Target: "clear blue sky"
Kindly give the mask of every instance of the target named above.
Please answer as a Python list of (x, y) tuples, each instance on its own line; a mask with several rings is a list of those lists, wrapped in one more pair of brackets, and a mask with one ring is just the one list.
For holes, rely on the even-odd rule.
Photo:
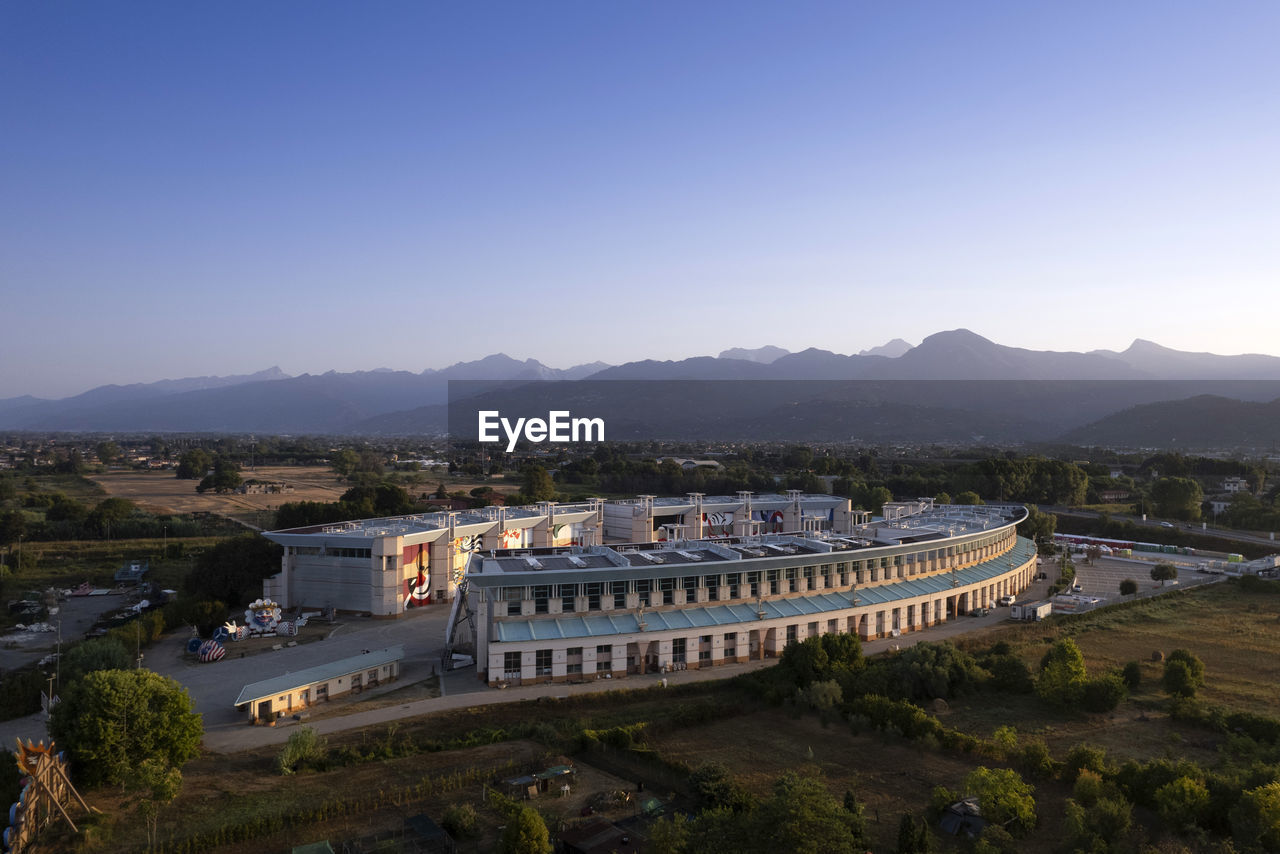
[(964, 326), (1001, 343), (1043, 349), (1122, 349), (1137, 336), (1186, 350), (1280, 353), (1280, 4), (1269, 2), (600, 3), (71, 2), (10, 0), (0, 5), (0, 394), (63, 396), (103, 383), (247, 372), (277, 364), (290, 373), (438, 367), (498, 351), (551, 364), (683, 357), (764, 344), (854, 352), (900, 336), (914, 343), (932, 332)]

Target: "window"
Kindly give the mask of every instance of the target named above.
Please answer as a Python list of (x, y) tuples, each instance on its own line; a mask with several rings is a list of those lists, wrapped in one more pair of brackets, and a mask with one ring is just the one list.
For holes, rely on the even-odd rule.
[(795, 567), (785, 569), (785, 576), (788, 583), (788, 592), (792, 593), (797, 592), (797, 571)]
[(504, 679), (519, 679), (521, 674), (522, 665), (520, 652), (506, 652), (504, 655)]
[(779, 591), (779, 570), (767, 570), (768, 591), (769, 595), (776, 595)]
[(659, 580), (659, 588), (662, 594), (662, 603), (665, 605), (670, 605), (674, 603), (674, 594), (676, 579), (672, 578), (664, 578)]
[(686, 663), (686, 639), (682, 638), (677, 638), (672, 641), (672, 660), (676, 663)]
[(739, 589), (741, 576), (740, 573), (731, 573), (726, 575), (726, 583), (729, 589), (729, 599), (738, 599), (740, 595)]
[(551, 594), (551, 587), (548, 585), (533, 586), (533, 596), (535, 604), (535, 614), (545, 614), (549, 612), (548, 600)]
[(616, 581), (611, 583), (611, 591), (613, 595), (614, 605), (614, 609), (624, 609), (626, 605), (627, 582), (623, 581)]
[(551, 675), (552, 669), (552, 651), (549, 649), (540, 649), (535, 652), (535, 673), (540, 676), (547, 675)]
[(640, 579), (635, 581), (635, 591), (638, 595), (640, 606), (648, 606), (650, 602), (650, 593), (652, 585), (652, 581), (647, 579)]
[(604, 585), (600, 582), (593, 582), (585, 584), (585, 594), (588, 600), (587, 605), (588, 610), (600, 610), (601, 606), (601, 596)]
[(759, 571), (747, 572), (747, 582), (749, 586), (749, 594), (751, 598), (757, 598), (760, 594), (760, 582), (761, 580)]
[(321, 700), (328, 700), (328, 683), (324, 683), (316, 686), (316, 698), (317, 702)]
[(522, 612), (522, 602), (526, 588), (518, 587), (513, 588), (504, 588), (503, 593), (506, 604), (506, 614), (509, 616), (519, 616)]
[(786, 629), (786, 645), (790, 645), (796, 642), (797, 638), (797, 627), (794, 625), (789, 625)]
[(612, 645), (599, 645), (596, 649), (596, 668), (597, 672), (607, 672), (611, 670), (613, 653), (612, 650)]
[(570, 674), (581, 674), (583, 670), (582, 653), (583, 651), (581, 647), (570, 648), (567, 650), (566, 665), (566, 672)]
[(733, 632), (724, 633), (723, 640), (724, 638), (725, 656), (736, 656), (736, 650), (737, 634)]
[(709, 575), (704, 577), (704, 585), (708, 590), (708, 597), (710, 601), (715, 601), (719, 598), (718, 595), (720, 580), (720, 575)]
[(571, 613), (575, 611), (575, 602), (577, 589), (577, 585), (559, 585), (559, 595), (561, 599), (561, 611), (564, 613)]

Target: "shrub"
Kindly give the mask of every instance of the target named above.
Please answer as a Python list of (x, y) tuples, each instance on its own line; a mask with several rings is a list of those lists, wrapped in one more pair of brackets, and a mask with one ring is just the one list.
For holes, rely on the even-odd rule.
[(1101, 713), (1114, 710), (1127, 696), (1128, 690), (1126, 683), (1119, 674), (1111, 673), (1090, 679), (1085, 684), (1082, 701), (1084, 707), (1088, 712)]
[(1140, 686), (1142, 678), (1141, 664), (1136, 661), (1129, 661), (1124, 666), (1121, 673), (1122, 678), (1130, 691), (1136, 690)]
[(443, 814), (441, 822), (442, 828), (455, 838), (470, 836), (475, 833), (478, 825), (478, 816), (474, 807), (468, 803), (451, 805)]
[(988, 822), (1003, 825), (1014, 834), (1024, 833), (1034, 828), (1036, 821), (1034, 787), (1024, 782), (1016, 772), (1008, 769), (994, 769), (979, 767), (965, 777), (964, 790), (978, 797), (982, 815)]
[(1090, 771), (1096, 776), (1104, 776), (1112, 772), (1106, 760), (1106, 751), (1102, 748), (1096, 748), (1084, 743), (1078, 743), (1067, 753), (1063, 765), (1063, 778), (1068, 781), (1078, 778), (1083, 771)]
[(1203, 782), (1186, 776), (1181, 776), (1159, 788), (1155, 793), (1155, 801), (1157, 809), (1167, 825), (1180, 831), (1185, 831), (1200, 823), (1209, 804), (1210, 798), (1209, 793)]
[(292, 733), (277, 758), (277, 768), (282, 775), (290, 775), (308, 765), (315, 767), (325, 760), (327, 753), (327, 743), (310, 727), (304, 727)]
[(1183, 649), (1176, 649), (1166, 657), (1162, 684), (1165, 690), (1174, 696), (1193, 697), (1198, 689), (1203, 686), (1205, 670), (1203, 662), (1190, 651)]
[(1054, 643), (1041, 661), (1041, 671), (1036, 683), (1037, 694), (1046, 701), (1062, 706), (1070, 706), (1079, 702), (1084, 691), (1087, 677), (1083, 656), (1075, 642), (1068, 637)]

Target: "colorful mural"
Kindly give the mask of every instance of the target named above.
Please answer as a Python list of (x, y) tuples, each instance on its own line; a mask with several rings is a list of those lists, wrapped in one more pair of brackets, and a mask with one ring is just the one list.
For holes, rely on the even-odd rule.
[(734, 512), (724, 513), (703, 513), (703, 537), (720, 537), (731, 536), (733, 532)]
[(501, 532), (500, 539), (500, 547), (504, 549), (515, 549), (528, 547), (529, 543), (529, 528), (523, 528), (521, 529), (508, 529)]

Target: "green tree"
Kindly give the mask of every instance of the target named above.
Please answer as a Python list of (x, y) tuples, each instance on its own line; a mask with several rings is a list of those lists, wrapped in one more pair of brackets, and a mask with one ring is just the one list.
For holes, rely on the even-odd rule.
[(500, 838), (498, 850), (504, 854), (552, 854), (553, 849), (550, 842), (548, 829), (543, 819), (536, 810), (526, 806), (520, 808), (519, 812), (509, 820)]
[(194, 448), (183, 453), (180, 457), (175, 473), (178, 479), (201, 479), (205, 477), (213, 462), (211, 455), (202, 448)]
[(101, 463), (108, 465), (120, 458), (122, 452), (118, 444), (113, 441), (104, 441), (97, 444), (95, 450), (96, 455)]
[(1205, 668), (1203, 662), (1190, 651), (1183, 649), (1175, 649), (1165, 660), (1161, 686), (1171, 695), (1185, 697), (1193, 697), (1199, 688), (1203, 687), (1205, 676)]
[(554, 483), (546, 470), (540, 465), (532, 464), (524, 467), (521, 492), (532, 501), (548, 501), (554, 499), (556, 492)]
[(1125, 664), (1122, 670), (1122, 677), (1130, 691), (1134, 690), (1141, 684), (1142, 678), (1142, 672), (1140, 663), (1136, 661), (1130, 661)]
[(1270, 852), (1280, 851), (1280, 780), (1242, 792), (1239, 802), (1230, 810), (1230, 822), (1234, 838), (1237, 843), (1255, 846)]
[(7, 546), (18, 541), (20, 537), (25, 536), (27, 528), (25, 514), (20, 510), (12, 509), (0, 511), (0, 545)]
[(73, 684), (89, 673), (105, 670), (126, 670), (134, 664), (133, 658), (120, 640), (110, 637), (103, 637), (88, 640), (74, 645), (64, 654), (60, 663), (61, 676), (63, 684)]
[(356, 451), (344, 447), (331, 457), (331, 466), (334, 472), (341, 477), (348, 477), (357, 471), (360, 463), (360, 456)]
[(203, 478), (197, 486), (197, 492), (203, 493), (210, 490), (220, 494), (233, 491), (242, 484), (238, 466), (230, 460), (219, 457), (215, 462), (213, 472)]
[(1062, 706), (1069, 706), (1079, 702), (1083, 694), (1087, 678), (1087, 674), (1082, 654), (1073, 639), (1065, 638), (1056, 642), (1045, 655), (1041, 662), (1041, 670), (1036, 682), (1036, 692), (1044, 700)]
[(1180, 831), (1185, 831), (1194, 827), (1202, 821), (1210, 804), (1210, 795), (1203, 782), (1186, 776), (1181, 776), (1157, 789), (1153, 795), (1157, 809), (1166, 825)]
[(1159, 516), (1187, 521), (1195, 521), (1200, 518), (1203, 493), (1199, 483), (1193, 479), (1180, 477), (1164, 477), (1157, 480), (1151, 487), (1150, 496), (1155, 505), (1155, 513)]
[(694, 770), (690, 777), (690, 782), (702, 806), (706, 809), (726, 809), (735, 813), (745, 813), (753, 809), (755, 805), (754, 797), (737, 781), (723, 764), (716, 762), (708, 762)]
[(788, 772), (775, 783), (773, 795), (759, 807), (752, 819), (759, 839), (769, 839), (773, 850), (809, 854), (856, 854), (861, 841), (854, 836), (856, 820), (827, 790), (820, 780)]
[(660, 818), (650, 826), (648, 844), (644, 850), (650, 854), (680, 854), (687, 850), (690, 832), (688, 821), (682, 813), (677, 813), (670, 818)]
[(913, 815), (905, 812), (900, 819), (897, 843), (895, 849), (896, 854), (930, 854), (933, 850), (932, 838), (929, 832), (927, 822), (919, 820)]
[(200, 555), (196, 563), (196, 570), (188, 574), (184, 580), (184, 591), (202, 598), (236, 605), (246, 603), (262, 596), (262, 580), (280, 570), (281, 547), (256, 534), (249, 533), (220, 542)]
[(1019, 534), (1030, 539), (1037, 544), (1039, 553), (1044, 554), (1052, 554), (1054, 546), (1053, 541), (1053, 536), (1056, 530), (1057, 516), (1051, 513), (1044, 513), (1039, 511), (1038, 507), (1031, 504), (1028, 508), (1028, 517), (1016, 528)]
[(983, 817), (988, 822), (1007, 826), (1014, 835), (1027, 832), (1036, 826), (1034, 787), (1024, 782), (1018, 773), (1009, 769), (994, 769), (979, 767), (966, 776), (963, 791), (978, 798)]
[(1178, 579), (1178, 570), (1173, 564), (1166, 562), (1161, 562), (1154, 565), (1150, 571), (1150, 576), (1152, 580), (1159, 581), (1163, 587), (1165, 581)]
[(952, 503), (956, 505), (980, 505), (984, 503), (980, 496), (975, 492), (971, 491), (964, 491), (955, 496)]
[(88, 515), (86, 523), (89, 527), (105, 533), (109, 532), (111, 525), (115, 525), (133, 515), (137, 509), (133, 503), (123, 498), (114, 497), (105, 499), (96, 506)]
[(1120, 582), (1119, 589), (1120, 595), (1125, 596), (1136, 594), (1138, 590), (1138, 584), (1134, 579), (1126, 578)]
[(1082, 705), (1088, 711), (1096, 713), (1108, 712), (1113, 710), (1128, 696), (1128, 687), (1119, 673), (1109, 673), (1089, 679), (1086, 682), (1082, 698)]
[(164, 759), (148, 758), (139, 763), (133, 770), (130, 778), (127, 783), (128, 788), (139, 795), (138, 806), (146, 827), (149, 845), (154, 846), (156, 842), (159, 808), (173, 801), (181, 790), (182, 776), (178, 768), (172, 767)]
[(178, 682), (145, 669), (96, 671), (88, 674), (79, 682), (65, 688), (49, 722), (49, 733), (69, 752), (79, 778), (89, 785), (122, 783), (128, 780), (132, 770), (141, 762), (152, 758), (176, 769), (197, 754), (202, 735), (201, 716), (195, 712), (191, 698)]

